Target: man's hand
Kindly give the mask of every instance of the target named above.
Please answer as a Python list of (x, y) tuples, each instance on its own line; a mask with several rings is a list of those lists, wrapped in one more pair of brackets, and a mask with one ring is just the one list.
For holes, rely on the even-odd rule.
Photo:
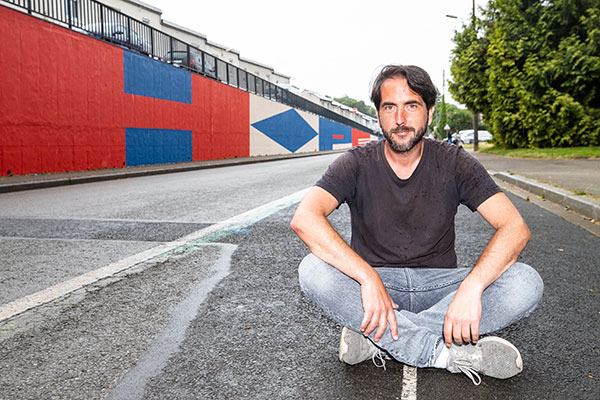
[(367, 336), (377, 329), (374, 337), (374, 341), (379, 341), (383, 335), (389, 323), (392, 338), (398, 341), (398, 330), (396, 318), (394, 311), (399, 306), (393, 302), (389, 294), (378, 275), (374, 272), (373, 276), (361, 284), (361, 292), (364, 314), (360, 329)]
[(479, 339), (479, 327), (481, 316), (481, 290), (470, 286), (464, 281), (457, 291), (447, 311), (444, 323), (443, 331), (445, 344), (450, 347), (453, 341), (457, 344), (470, 343), (475, 344)]

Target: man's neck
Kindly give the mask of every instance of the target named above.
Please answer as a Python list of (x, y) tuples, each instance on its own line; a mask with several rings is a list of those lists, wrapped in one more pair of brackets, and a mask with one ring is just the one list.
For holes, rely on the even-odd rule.
[(392, 150), (388, 142), (384, 142), (384, 150), (385, 158), (397, 177), (404, 180), (410, 178), (417, 167), (422, 157), (424, 146), (424, 140), (421, 140), (417, 145), (407, 152), (400, 153)]

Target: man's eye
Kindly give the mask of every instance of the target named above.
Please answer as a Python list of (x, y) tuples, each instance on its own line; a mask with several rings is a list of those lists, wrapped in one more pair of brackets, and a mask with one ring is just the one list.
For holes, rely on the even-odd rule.
[(383, 107), (384, 111), (385, 111), (389, 112), (394, 110), (396, 108), (392, 105), (386, 105)]

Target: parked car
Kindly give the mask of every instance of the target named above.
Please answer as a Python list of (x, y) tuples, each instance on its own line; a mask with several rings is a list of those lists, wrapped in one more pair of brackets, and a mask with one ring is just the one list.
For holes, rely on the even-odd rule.
[(127, 26), (117, 23), (94, 23), (88, 24), (79, 29), (76, 30), (90, 35), (125, 47), (131, 49), (147, 54), (151, 54), (151, 44), (143, 39), (139, 34), (132, 29), (128, 29)]
[[(474, 140), (474, 132), (471, 128), (471, 130), (465, 130), (459, 131), (459, 142), (462, 144), (472, 144)], [(478, 142), (486, 142), (492, 139), (492, 135), (488, 131), (484, 130), (478, 130)]]

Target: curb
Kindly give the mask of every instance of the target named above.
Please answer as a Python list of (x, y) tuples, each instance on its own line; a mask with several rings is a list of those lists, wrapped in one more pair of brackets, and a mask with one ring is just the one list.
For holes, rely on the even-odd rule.
[[(139, 169), (134, 169), (137, 167), (125, 167), (120, 171), (108, 170), (103, 172), (102, 170), (89, 171), (89, 175), (74, 176), (52, 179), (51, 174), (47, 175), (48, 179), (41, 178), (27, 182), (19, 182), (0, 184), (0, 193), (5, 193), (71, 185), (113, 180), (147, 176), (207, 169), (264, 162), (277, 161), (293, 158), (301, 158), (342, 152), (338, 150), (311, 153), (304, 153), (288, 155), (262, 156), (194, 162), (185, 165), (171, 164), (154, 165), (144, 166)], [(74, 171), (74, 175), (83, 171)]]
[(493, 176), (530, 192), (578, 213), (585, 217), (600, 221), (600, 201), (595, 200), (583, 195), (576, 195), (571, 192), (516, 175), (512, 175), (504, 172), (493, 172)]

